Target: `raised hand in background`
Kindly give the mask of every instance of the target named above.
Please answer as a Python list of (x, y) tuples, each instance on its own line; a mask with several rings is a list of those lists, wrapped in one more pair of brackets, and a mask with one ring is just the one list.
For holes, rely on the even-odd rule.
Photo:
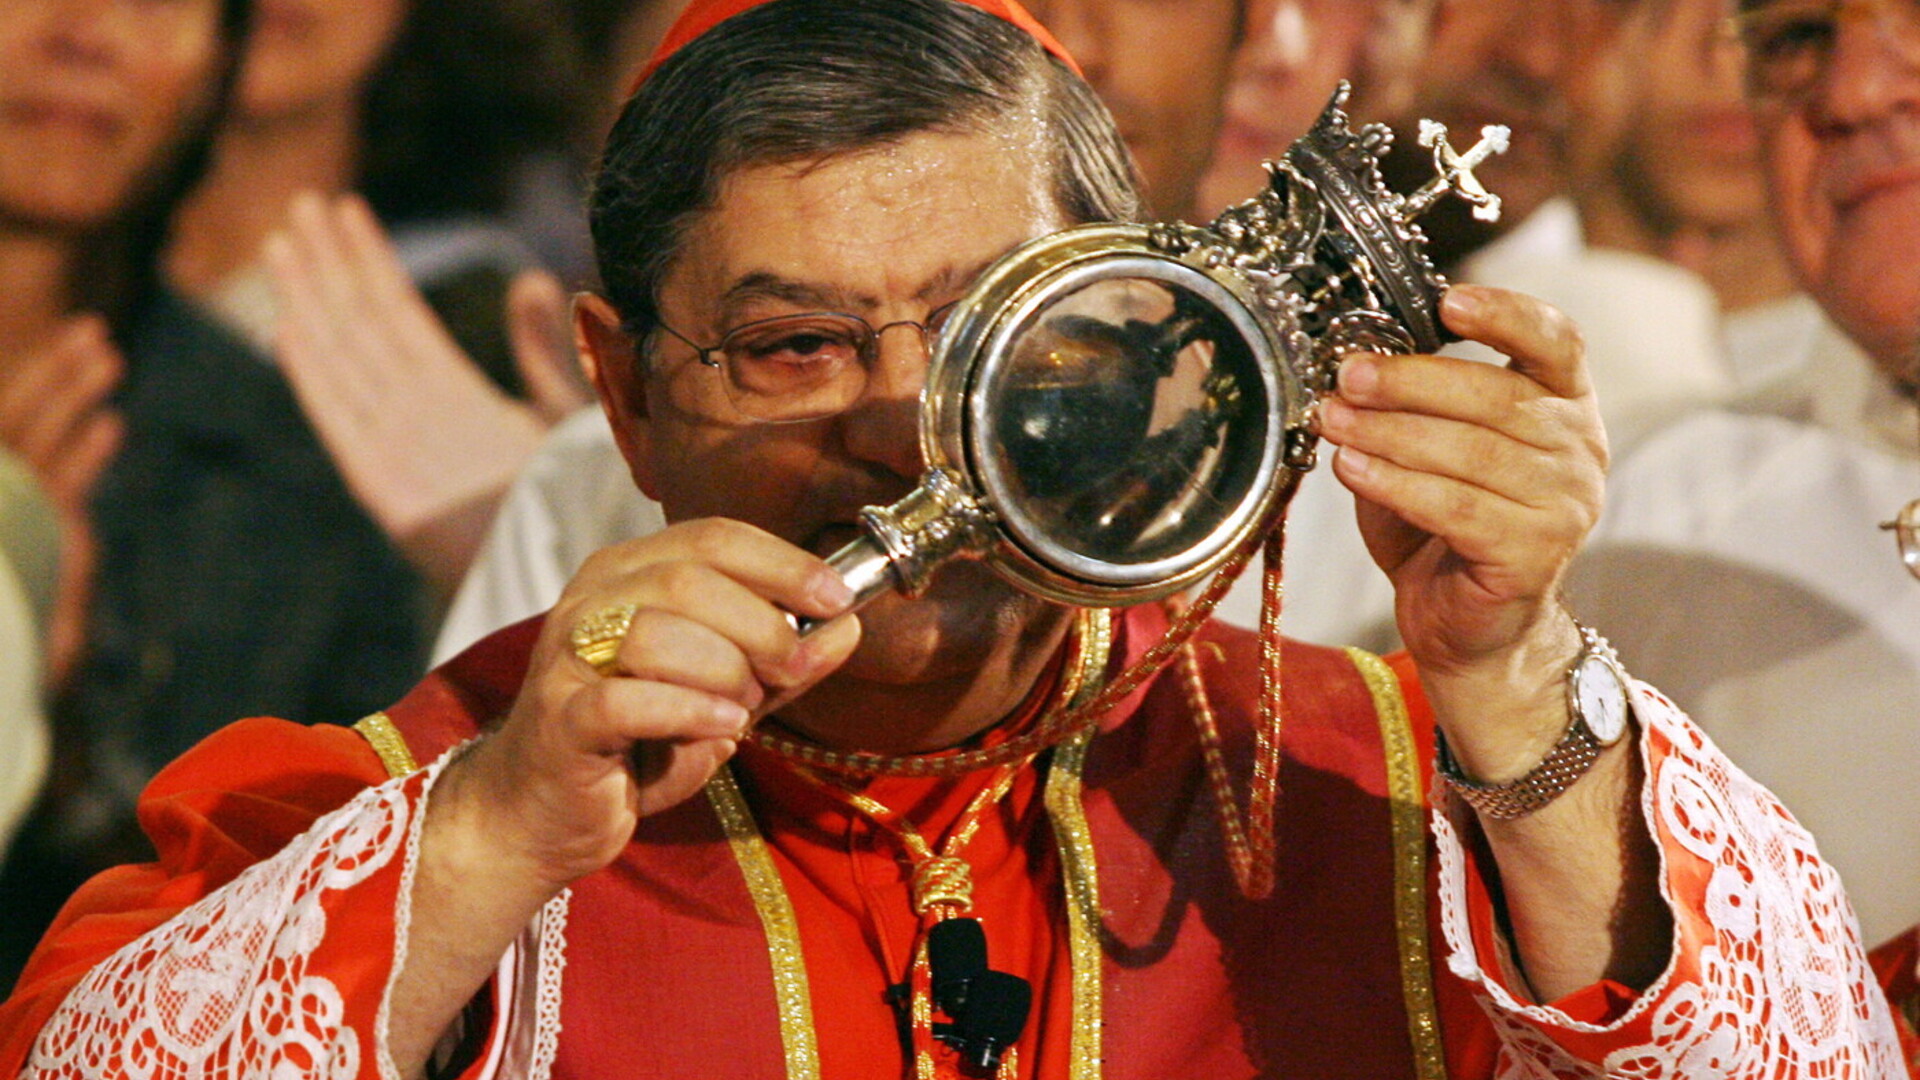
[(461, 350), (405, 271), (381, 227), (357, 195), (332, 199), (307, 194), (294, 201), (289, 229), (269, 240), (265, 254), (281, 309), (275, 353), (301, 404), (355, 496), (443, 599), (457, 586), (479, 547), (501, 496), (552, 424), (590, 401), (567, 331), (568, 300), (557, 279), (543, 271), (524, 271), (508, 289), (507, 320), (515, 361), (530, 400), (519, 401), (500, 391)]
[(0, 368), (0, 441), (27, 464), (52, 503), (60, 528), (59, 566), (53, 609), (44, 633), (48, 691), (61, 689), (84, 652), (97, 552), (89, 505), (96, 482), (124, 439), (124, 421), (109, 400), (125, 368), (102, 317), (84, 314), (70, 320), (48, 345)]

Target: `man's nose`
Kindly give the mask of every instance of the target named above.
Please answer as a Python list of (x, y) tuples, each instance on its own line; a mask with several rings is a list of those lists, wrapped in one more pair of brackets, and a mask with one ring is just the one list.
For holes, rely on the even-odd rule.
[(1920, 109), (1920, 28), (1914, 25), (1914, 15), (1904, 10), (1893, 12), (1878, 8), (1839, 19), (1826, 68), (1813, 90), (1811, 105), (1817, 121), (1827, 126), (1848, 127), (1869, 123), (1898, 111)]
[(919, 440), (920, 403), (926, 383), (929, 360), (928, 333), (911, 325), (899, 324), (888, 327), (876, 337), (875, 352), (862, 399), (844, 415), (842, 423), (847, 450), (855, 457), (878, 464), (903, 477), (916, 480), (925, 467)]

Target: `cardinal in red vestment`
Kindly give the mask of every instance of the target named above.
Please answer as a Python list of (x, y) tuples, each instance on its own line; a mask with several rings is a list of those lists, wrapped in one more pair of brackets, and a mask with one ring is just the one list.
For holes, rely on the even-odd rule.
[(1021, 592), (977, 562), (944, 567), (920, 597), (891, 596), (850, 615), (851, 590), (821, 558), (856, 536), (860, 509), (902, 496), (923, 470), (918, 405), (942, 311), (1003, 253), (1064, 227), (1136, 214), (1132, 169), (1111, 123), (1058, 45), (1010, 0), (723, 0), (694, 4), (614, 125), (591, 209), (605, 292), (578, 302), (575, 333), (635, 479), (675, 524), (593, 557), (546, 618), (497, 633), (352, 729), (243, 720), (157, 777), (141, 808), (161, 860), (108, 873), (74, 897), (0, 1015), (0, 1072), (39, 1076), (1253, 1077), (1899, 1076), (1899, 1045), (1842, 891), (1803, 830), (1655, 690), (1622, 676), (1592, 695), (1568, 692), (1575, 673), (1618, 670), (1603, 642), (1557, 602), (1561, 575), (1598, 512), (1606, 450), (1575, 332), (1546, 305), (1508, 292), (1458, 287), (1441, 308), (1451, 329), (1510, 355), (1507, 369), (1430, 356), (1351, 355), (1316, 420), (1376, 557), (1395, 583), (1406, 653), (1387, 660), (1204, 624), (1179, 605), (1077, 610)]

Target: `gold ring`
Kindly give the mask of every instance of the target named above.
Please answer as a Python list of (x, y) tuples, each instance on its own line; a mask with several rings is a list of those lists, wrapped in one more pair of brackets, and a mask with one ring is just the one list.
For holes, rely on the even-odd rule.
[(623, 604), (604, 609), (581, 620), (573, 629), (570, 640), (575, 653), (603, 676), (615, 671), (618, 652), (637, 610), (635, 604)]

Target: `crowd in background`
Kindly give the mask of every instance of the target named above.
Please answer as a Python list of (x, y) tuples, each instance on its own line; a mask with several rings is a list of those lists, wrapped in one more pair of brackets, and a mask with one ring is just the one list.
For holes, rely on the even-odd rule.
[[(658, 509), (639, 495), (577, 368), (567, 327), (568, 291), (592, 286), (579, 192), (630, 76), (681, 6), (664, 0), (0, 0), (0, 728), (0, 988), (79, 881), (146, 850), (133, 810), (138, 792), (165, 763), (227, 721), (250, 714), (347, 723), (398, 698), (430, 662), (550, 604), (587, 553), (662, 524)], [(1262, 163), (1307, 129), (1341, 78), (1356, 83), (1353, 112), (1401, 133), (1388, 173), (1403, 191), (1429, 166), (1409, 135), (1424, 116), (1464, 134), (1506, 123), (1513, 148), (1482, 171), (1507, 211), (1495, 226), (1449, 211), (1429, 220), (1433, 256), (1452, 276), (1545, 296), (1581, 324), (1612, 440), (1616, 484), (1569, 601), (1807, 823), (1842, 873), (1873, 942), (1920, 922), (1920, 590), (1876, 524), (1920, 492), (1914, 407), (1799, 290), (1775, 229), (1742, 52), (1723, 0), (1043, 0), (1029, 5), (1077, 58), (1130, 141), (1154, 217), (1203, 220), (1259, 190)], [(1286, 630), (1309, 640), (1392, 648), (1393, 590), (1360, 543), (1352, 497), (1324, 471), (1308, 476), (1290, 514)], [(1258, 597), (1243, 587), (1222, 613), (1251, 623)]]

